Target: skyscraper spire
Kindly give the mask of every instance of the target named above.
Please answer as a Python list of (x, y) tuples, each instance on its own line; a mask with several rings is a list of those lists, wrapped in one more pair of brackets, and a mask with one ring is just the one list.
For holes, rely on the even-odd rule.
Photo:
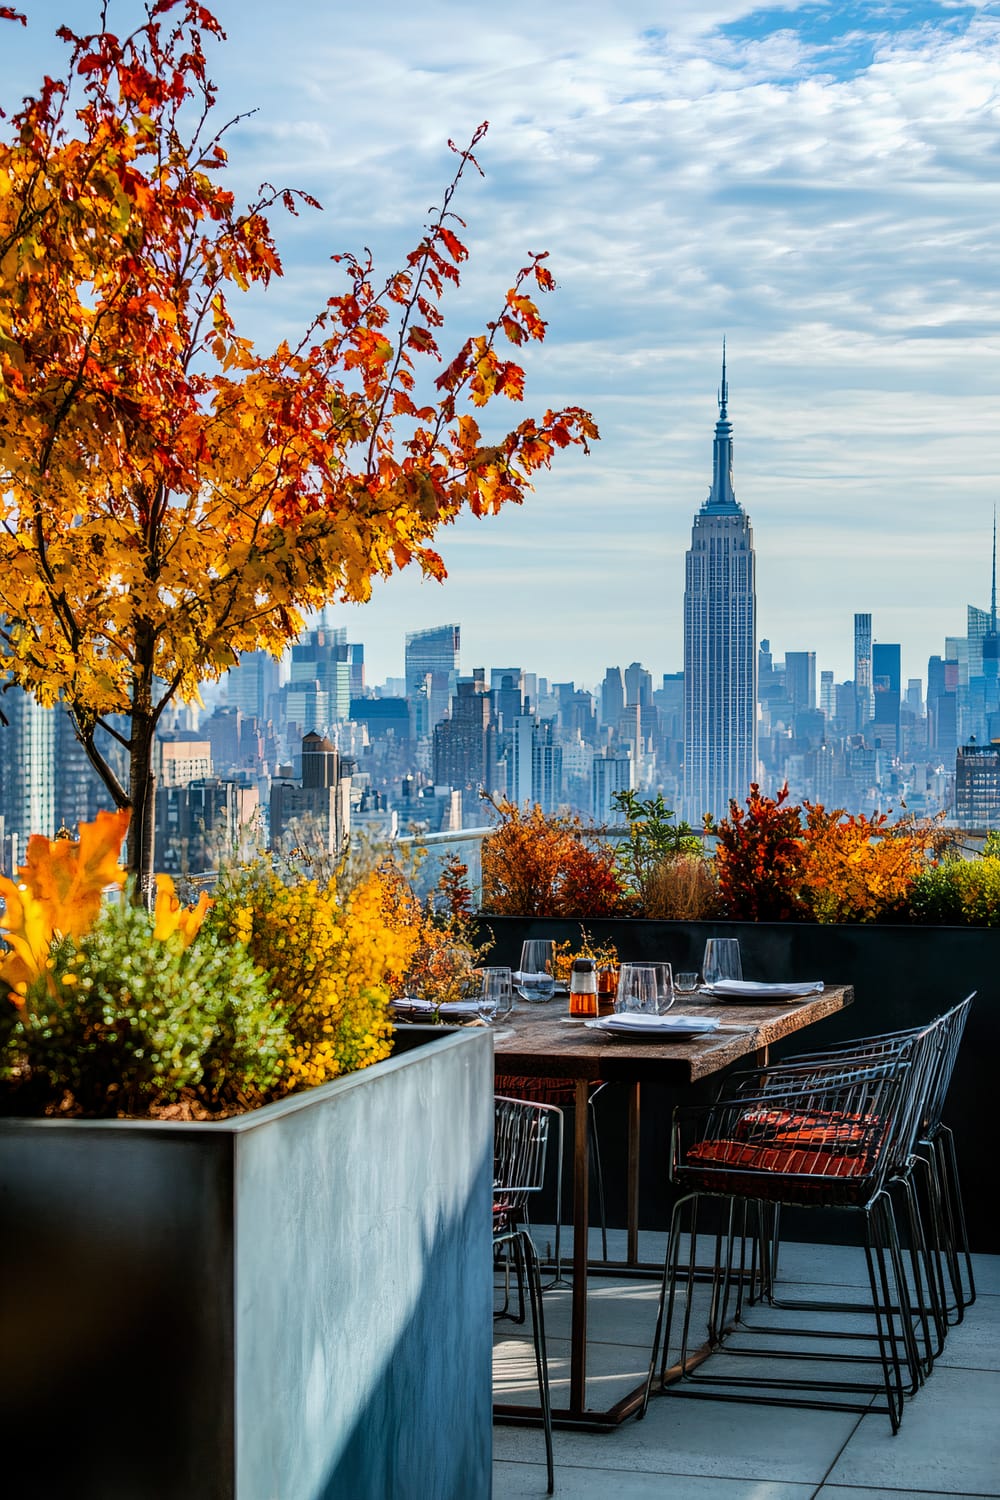
[(735, 497), (733, 482), (732, 425), (728, 417), (728, 389), (726, 355), (726, 342), (723, 338), (722, 379), (718, 394), (719, 417), (716, 426), (713, 453), (713, 473), (711, 489), (703, 509), (713, 513), (722, 511), (734, 514), (739, 512), (740, 508)]
[(997, 531), (996, 520), (996, 506), (994, 505), (993, 524), (992, 573), (991, 609), (991, 634), (997, 635), (997, 596), (996, 587), (997, 565), (996, 542)]

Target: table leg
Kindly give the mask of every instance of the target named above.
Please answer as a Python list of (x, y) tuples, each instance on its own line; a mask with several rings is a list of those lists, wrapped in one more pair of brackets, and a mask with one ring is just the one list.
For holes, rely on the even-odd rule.
[(576, 1081), (576, 1097), (574, 1115), (573, 1276), (571, 1322), (570, 1381), (569, 1407), (573, 1412), (582, 1413), (586, 1406), (587, 1281), (588, 1273), (589, 1201), (589, 1083), (581, 1079)]
[(640, 1085), (636, 1082), (629, 1086), (628, 1109), (627, 1181), (627, 1265), (634, 1266), (638, 1265), (638, 1247), (640, 1128)]

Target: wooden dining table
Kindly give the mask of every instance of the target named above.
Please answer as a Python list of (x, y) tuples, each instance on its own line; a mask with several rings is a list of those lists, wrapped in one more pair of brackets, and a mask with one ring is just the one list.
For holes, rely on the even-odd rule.
[[(565, 1406), (553, 1406), (553, 1420), (558, 1426), (603, 1430), (623, 1422), (641, 1403), (643, 1387), (639, 1386), (607, 1408), (593, 1409), (586, 1402), (588, 1274), (595, 1268), (588, 1258), (589, 1198), (589, 1092), (599, 1082), (620, 1082), (628, 1096), (627, 1227), (626, 1262), (600, 1262), (600, 1270), (634, 1271), (638, 1266), (638, 1195), (642, 1084), (669, 1086), (679, 1103), (692, 1099), (701, 1085), (740, 1061), (763, 1064), (772, 1045), (847, 1007), (854, 999), (850, 985), (832, 984), (817, 993), (791, 1003), (679, 1003), (671, 1014), (712, 1017), (720, 1027), (688, 1039), (666, 1040), (612, 1036), (568, 1019), (558, 998), (541, 1006), (520, 1001), (498, 1029), (495, 1045), (495, 1073), (529, 1083), (555, 1078), (573, 1081), (575, 1098), (572, 1207), (573, 1242), (569, 1398)], [(493, 1410), (498, 1420), (539, 1421), (539, 1408), (498, 1403)]]

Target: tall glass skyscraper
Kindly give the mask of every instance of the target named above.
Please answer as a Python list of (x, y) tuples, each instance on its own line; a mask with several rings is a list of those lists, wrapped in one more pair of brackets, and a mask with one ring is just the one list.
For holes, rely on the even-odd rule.
[(758, 775), (755, 563), (751, 522), (734, 497), (732, 459), (732, 425), (729, 421), (725, 345), (714, 443), (712, 484), (709, 496), (694, 519), (691, 546), (686, 555), (684, 615), (684, 815), (697, 826), (704, 813), (726, 817), (730, 798), (742, 803)]
[(432, 735), (434, 726), (447, 716), (459, 673), (460, 627), (456, 624), (449, 624), (408, 633), (405, 638), (406, 694), (411, 704), (411, 713), (416, 709), (415, 738)]

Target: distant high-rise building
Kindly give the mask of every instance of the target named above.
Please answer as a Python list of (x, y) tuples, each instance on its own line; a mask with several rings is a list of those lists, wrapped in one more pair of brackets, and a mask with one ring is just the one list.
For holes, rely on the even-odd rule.
[(625, 682), (626, 704), (630, 707), (634, 705), (645, 707), (652, 705), (653, 697), (652, 674), (638, 662), (633, 662), (625, 671), (624, 678)]
[(787, 651), (785, 657), (785, 690), (794, 712), (816, 709), (816, 656), (814, 651)]
[(873, 717), (873, 733), (881, 742), (883, 749), (897, 751), (899, 746), (901, 687), (901, 647), (897, 644), (875, 643), (872, 648)]
[(829, 722), (836, 716), (836, 690), (834, 682), (834, 675), (832, 670), (822, 670), (820, 676), (820, 693), (819, 706)]
[(417, 724), (417, 736), (432, 734), (434, 726), (447, 715), (459, 672), (460, 628), (456, 623), (408, 633), (405, 638), (406, 695), (412, 701), (420, 694), (426, 694), (426, 727), (423, 723)]
[(348, 720), (352, 690), (352, 676), (357, 674), (350, 659), (350, 651), (364, 648), (352, 648), (347, 642), (345, 628), (309, 630), (291, 649), (290, 677), (289, 688), (293, 692), (304, 685), (315, 683), (327, 699), (329, 717), (327, 724), (313, 723), (306, 726), (309, 731), (325, 731), (329, 722)]
[(52, 839), (57, 831), (55, 816), (56, 790), (56, 711), (42, 705), (20, 687), (11, 684), (3, 695), (3, 713), (6, 723), (0, 730), (0, 815), (3, 819), (5, 838), (17, 840), (11, 846), (12, 867), (23, 860), (28, 839), (35, 832)]
[(874, 714), (874, 701), (872, 677), (872, 618), (870, 614), (856, 613), (854, 617), (854, 658), (855, 728), (858, 733), (865, 731)]
[(970, 743), (957, 747), (954, 820), (961, 829), (992, 829), (1000, 826), (1000, 745)]
[(600, 712), (602, 724), (616, 726), (625, 707), (625, 684), (621, 667), (608, 667), (600, 691)]
[(230, 670), (224, 679), (228, 703), (250, 716), (256, 717), (263, 723), (273, 716), (273, 700), (279, 689), (279, 662), (265, 650), (241, 654), (238, 665)]
[(463, 813), (467, 815), (476, 810), (480, 788), (493, 793), (497, 788), (497, 736), (491, 713), (491, 694), (487, 692), (482, 678), (459, 678), (452, 701), (450, 717), (435, 726), (433, 737), (433, 777), (435, 785), (457, 788), (463, 793)]
[(272, 842), (277, 843), (294, 825), (303, 824), (306, 840), (315, 839), (327, 853), (339, 852), (350, 832), (350, 794), (352, 766), (343, 760), (334, 745), (322, 735), (311, 732), (303, 737), (301, 745), (301, 781), (298, 785), (289, 780), (273, 780), (270, 793), (270, 825)]
[(691, 546), (687, 554), (684, 608), (684, 811), (695, 822), (706, 812), (718, 817), (726, 815), (730, 798), (743, 801), (757, 775), (757, 687), (755, 563), (750, 520), (734, 497), (732, 462), (732, 427), (727, 413), (728, 394), (724, 345), (718, 419), (715, 430), (712, 489), (693, 523)]
[(621, 822), (623, 815), (613, 802), (615, 793), (633, 789), (635, 763), (631, 754), (609, 750), (604, 756), (595, 756), (592, 765), (592, 815), (596, 824)]

